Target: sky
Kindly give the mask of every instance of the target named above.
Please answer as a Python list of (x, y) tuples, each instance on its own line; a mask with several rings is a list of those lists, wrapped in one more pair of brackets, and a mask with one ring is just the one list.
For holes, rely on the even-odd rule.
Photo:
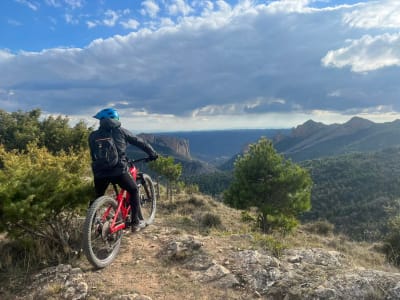
[(327, 124), (344, 123), (355, 115), (377, 122), (390, 122), (400, 117), (400, 0), (363, 1), (359, 0), (291, 0), (270, 1), (262, 0), (58, 0), (2, 0), (0, 4), (0, 109), (10, 112), (40, 108), (43, 116), (58, 115), (68, 116), (72, 124), (82, 120), (90, 126), (96, 126), (97, 122), (92, 116), (102, 108), (112, 107), (118, 110), (123, 126), (135, 132), (147, 132), (294, 127), (310, 119)]

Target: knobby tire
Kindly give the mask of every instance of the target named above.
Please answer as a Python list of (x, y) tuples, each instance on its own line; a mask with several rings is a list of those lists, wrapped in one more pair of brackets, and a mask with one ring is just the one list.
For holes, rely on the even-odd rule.
[(140, 204), (139, 207), (139, 216), (148, 226), (154, 222), (156, 211), (156, 205), (157, 201), (156, 196), (154, 184), (150, 176), (143, 173), (138, 181), (139, 197)]
[[(117, 201), (109, 196), (102, 196), (95, 200), (88, 210), (83, 229), (83, 239), (82, 243), (84, 252), (89, 262), (96, 268), (103, 268), (109, 265), (114, 260), (118, 253), (120, 248), (122, 235), (122, 230), (120, 230), (111, 235), (108, 230), (110, 222), (115, 214), (117, 207)], [(108, 207), (110, 207), (110, 215), (108, 219), (104, 220), (101, 219)], [(118, 216), (117, 223), (124, 222), (121, 215)]]

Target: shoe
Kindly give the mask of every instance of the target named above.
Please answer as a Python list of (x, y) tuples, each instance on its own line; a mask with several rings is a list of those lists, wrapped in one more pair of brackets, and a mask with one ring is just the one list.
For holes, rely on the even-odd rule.
[(131, 225), (131, 221), (127, 221), (129, 220), (125, 221), (125, 228), (123, 229), (128, 229)]
[(135, 233), (136, 232), (137, 232), (146, 227), (146, 223), (142, 220), (141, 220), (139, 221), (137, 222), (139, 223), (132, 224), (131, 231)]

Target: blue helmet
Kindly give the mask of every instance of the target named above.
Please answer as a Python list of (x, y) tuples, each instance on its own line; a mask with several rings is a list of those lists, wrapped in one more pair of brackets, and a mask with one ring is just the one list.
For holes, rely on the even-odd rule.
[(115, 109), (111, 108), (107, 108), (100, 111), (95, 115), (93, 117), (100, 120), (103, 119), (114, 119), (119, 120), (119, 115), (117, 111)]

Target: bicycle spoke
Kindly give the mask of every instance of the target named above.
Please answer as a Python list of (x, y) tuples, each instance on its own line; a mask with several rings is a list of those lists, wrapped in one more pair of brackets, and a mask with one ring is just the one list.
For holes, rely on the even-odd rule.
[(97, 267), (103, 267), (109, 264), (115, 257), (119, 250), (122, 234), (121, 230), (111, 233), (111, 227), (113, 222), (115, 222), (115, 226), (125, 223), (121, 215), (116, 215), (117, 204), (115, 200), (106, 196), (97, 199), (88, 214), (87, 220), (84, 231), (88, 236), (84, 239), (84, 251), (90, 262)]

